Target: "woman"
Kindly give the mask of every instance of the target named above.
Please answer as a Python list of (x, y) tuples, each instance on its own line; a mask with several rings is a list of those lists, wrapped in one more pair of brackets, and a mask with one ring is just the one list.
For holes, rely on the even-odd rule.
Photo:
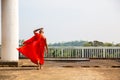
[(45, 64), (44, 63), (44, 52), (46, 48), (46, 53), (48, 53), (48, 49), (47, 42), (46, 37), (45, 39), (43, 28), (40, 28), (33, 31), (34, 32), (34, 36), (31, 38), (25, 41), (24, 41), (23, 45), (24, 44), (22, 47), (18, 48), (18, 51), (22, 53), (22, 54), (28, 58), (34, 63), (38, 65), (38, 69), (41, 69), (41, 65)]

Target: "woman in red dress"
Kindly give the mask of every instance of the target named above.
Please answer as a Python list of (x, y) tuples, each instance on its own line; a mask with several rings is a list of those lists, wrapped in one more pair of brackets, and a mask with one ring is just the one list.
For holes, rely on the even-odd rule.
[(47, 54), (48, 52), (48, 50), (47, 41), (44, 35), (43, 36), (44, 33), (43, 28), (40, 28), (33, 31), (34, 32), (34, 36), (27, 40), (23, 42), (24, 45), (22, 47), (18, 48), (18, 51), (22, 53), (22, 54), (28, 58), (34, 63), (38, 65), (38, 69), (41, 69), (41, 65), (45, 64), (44, 63), (44, 53), (45, 49)]

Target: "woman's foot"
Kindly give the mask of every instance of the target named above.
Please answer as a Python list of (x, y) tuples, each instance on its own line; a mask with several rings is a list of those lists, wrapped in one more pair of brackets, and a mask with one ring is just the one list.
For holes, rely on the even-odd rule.
[(38, 66), (37, 68), (38, 70), (42, 69), (42, 66), (39, 61), (37, 62)]

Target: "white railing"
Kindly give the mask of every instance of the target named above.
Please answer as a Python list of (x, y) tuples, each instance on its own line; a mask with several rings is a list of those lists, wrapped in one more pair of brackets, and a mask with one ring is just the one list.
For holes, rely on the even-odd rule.
[(44, 55), (46, 56), (44, 57), (51, 58), (116, 58), (114, 59), (120, 58), (120, 47), (49, 47), (49, 53)]
[[(46, 56), (44, 57), (49, 58), (96, 58), (100, 59), (101, 58), (102, 59), (103, 58), (107, 59), (112, 58), (116, 59), (120, 58), (120, 47), (49, 47), (49, 52), (48, 50), (49, 53), (44, 55)], [(20, 58), (24, 58), (24, 57), (21, 53), (19, 56)]]

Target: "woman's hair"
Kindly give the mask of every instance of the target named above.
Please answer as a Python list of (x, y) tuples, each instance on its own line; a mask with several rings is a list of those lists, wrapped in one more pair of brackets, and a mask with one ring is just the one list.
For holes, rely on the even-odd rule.
[(40, 28), (40, 31), (38, 32), (42, 33), (44, 28)]
[(40, 28), (40, 30), (43, 30), (45, 28)]

